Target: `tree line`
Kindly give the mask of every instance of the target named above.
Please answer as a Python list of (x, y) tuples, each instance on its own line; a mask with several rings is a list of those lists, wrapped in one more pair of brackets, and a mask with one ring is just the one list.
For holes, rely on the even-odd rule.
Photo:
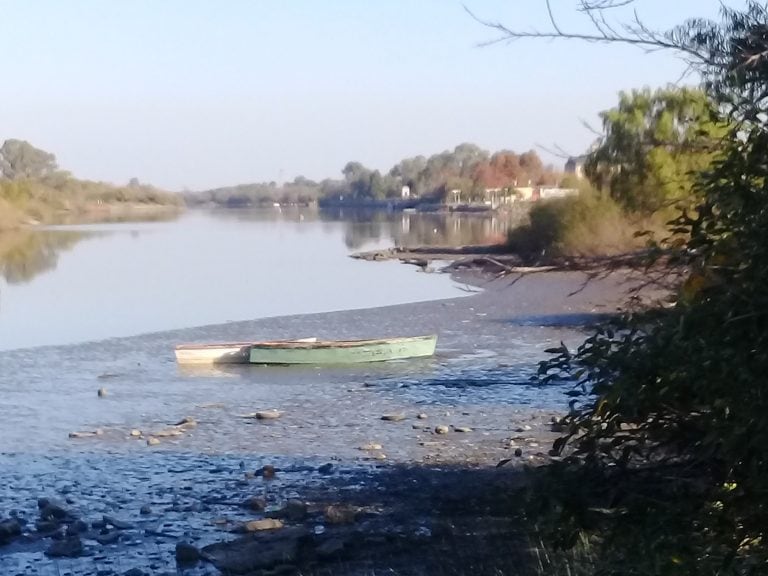
[(559, 184), (563, 175), (553, 167), (545, 165), (535, 150), (518, 154), (507, 149), (492, 153), (472, 143), (461, 143), (453, 149), (429, 156), (419, 156), (403, 159), (386, 172), (370, 168), (357, 161), (349, 161), (341, 171), (342, 178), (313, 181), (302, 176), (281, 185), (274, 182), (246, 184), (184, 194), (189, 205), (213, 204), (231, 207), (254, 206), (274, 203), (305, 204), (325, 199), (355, 203), (378, 202), (402, 197), (403, 186), (407, 186), (410, 196), (444, 201), (453, 190), (460, 190), (463, 201), (482, 199), (484, 190), (491, 188), (509, 188)]
[(124, 186), (100, 182), (78, 179), (68, 172), (59, 168), (54, 154), (35, 147), (28, 142), (16, 139), (6, 139), (0, 147), (0, 229), (17, 227), (20, 223), (31, 220), (48, 221), (57, 214), (86, 211), (98, 206), (132, 205), (165, 206), (179, 206), (183, 203), (180, 196), (140, 182), (135, 177)]

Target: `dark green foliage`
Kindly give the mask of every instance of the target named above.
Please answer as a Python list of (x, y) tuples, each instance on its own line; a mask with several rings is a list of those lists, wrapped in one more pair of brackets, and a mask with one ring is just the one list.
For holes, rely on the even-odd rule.
[(721, 156), (697, 178), (698, 206), (672, 222), (674, 232), (689, 237), (683, 247), (666, 246), (672, 264), (687, 271), (673, 308), (626, 317), (621, 324), (598, 331), (573, 353), (563, 348), (540, 369), (544, 378), (569, 379), (574, 383), (574, 406), (566, 421), (569, 433), (554, 448), (566, 458), (542, 472), (540, 488), (531, 502), (538, 507), (540, 526), (566, 548), (584, 537), (596, 548), (596, 572), (607, 574), (763, 574), (768, 572), (768, 392), (765, 381), (768, 370), (768, 127), (764, 94), (768, 94), (768, 14), (763, 6), (752, 2), (745, 11), (725, 10), (722, 26), (697, 22), (675, 31), (672, 37), (705, 56), (702, 65), (711, 94), (718, 99), (734, 126)]

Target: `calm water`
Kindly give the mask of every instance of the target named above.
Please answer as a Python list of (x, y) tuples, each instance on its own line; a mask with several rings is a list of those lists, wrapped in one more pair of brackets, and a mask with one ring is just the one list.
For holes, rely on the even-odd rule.
[(369, 307), (462, 295), (445, 275), (415, 274), (414, 269), (395, 263), (367, 263), (347, 258), (352, 251), (404, 243), (448, 242), (461, 233), (469, 241), (482, 241), (495, 233), (490, 219), (466, 218), (454, 219), (406, 214), (374, 217), (344, 214), (321, 219), (316, 212), (305, 210), (234, 212), (192, 212), (169, 222), (98, 224), (54, 227), (45, 231), (25, 232), (12, 238), (0, 238), (0, 350), (87, 341), (187, 327), (266, 317)]
[[(75, 226), (0, 238), (0, 520), (12, 513), (35, 524), (39, 496), (64, 499), (88, 522), (110, 514), (134, 523), (120, 544), (105, 546), (86, 538), (87, 558), (57, 560), (43, 555), (50, 541), (31, 539), (0, 548), (0, 574), (91, 575), (96, 570), (140, 568), (147, 573), (173, 573), (175, 539), (186, 539), (200, 545), (232, 537), (213, 525), (212, 518), (250, 519), (249, 512), (225, 504), (242, 500), (263, 484), (244, 482), (242, 473), (269, 463), (282, 469), (268, 496), (272, 505), (314, 486), (328, 497), (329, 482), (358, 482), (356, 473), (384, 465), (359, 448), (369, 442), (381, 443), (389, 463), (433, 462), (434, 454), (450, 460), (472, 452), (494, 461), (510, 455), (507, 437), (525, 443), (532, 426), (547, 427), (550, 412), (566, 408), (565, 385), (542, 386), (531, 381), (544, 350), (563, 341), (574, 343), (584, 338), (583, 326), (601, 295), (577, 290), (583, 280), (566, 275), (534, 276), (468, 297), (444, 275), (424, 274), (398, 263), (362, 262), (347, 258), (350, 250), (395, 244), (473, 243), (498, 233), (505, 225), (488, 219), (455, 219), (413, 215), (319, 217), (316, 213), (191, 213), (174, 222)], [(237, 366), (188, 369), (175, 365), (172, 348), (177, 342), (277, 338), (312, 335), (332, 339), (406, 334), (438, 333), (438, 353), (430, 359), (330, 367), (275, 367)], [(198, 426), (151, 447), (145, 440), (185, 417), (195, 418)], [(437, 443), (430, 427), (440, 423), (473, 428), (472, 434), (452, 433)], [(277, 421), (260, 422), (242, 415), (271, 407), (284, 413)], [(407, 413), (407, 421), (393, 423), (380, 419), (384, 413)], [(69, 432), (102, 430), (98, 437), (72, 439)], [(320, 464), (334, 462), (332, 478), (319, 473)], [(146, 502), (159, 513), (143, 517), (138, 510)], [(371, 307), (410, 301), (415, 303), (376, 308)], [(344, 311), (315, 314), (297, 314), (336, 309)], [(545, 450), (530, 443), (525, 451)], [(565, 299), (577, 291), (572, 307)], [(105, 398), (95, 392), (105, 386)]]

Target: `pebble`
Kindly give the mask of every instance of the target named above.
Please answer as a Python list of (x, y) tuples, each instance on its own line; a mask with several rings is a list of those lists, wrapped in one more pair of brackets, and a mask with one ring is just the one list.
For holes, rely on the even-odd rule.
[(355, 522), (358, 511), (356, 508), (346, 505), (329, 505), (324, 511), (324, 517), (327, 523), (336, 525), (345, 524), (350, 524)]
[(187, 416), (182, 419), (173, 425), (179, 427), (196, 427), (198, 423), (194, 418)]
[(254, 511), (259, 512), (263, 511), (266, 507), (266, 499), (259, 497), (250, 497), (243, 503), (243, 507), (247, 508)]
[(170, 427), (172, 428), (168, 428), (158, 431), (152, 435), (159, 438), (168, 437), (177, 437), (183, 435), (183, 430), (176, 427)]
[(62, 557), (76, 558), (83, 554), (83, 548), (82, 543), (78, 537), (71, 537), (63, 540), (54, 541), (45, 552), (45, 555), (53, 558)]
[(1, 545), (20, 535), (22, 531), (20, 523), (14, 519), (0, 521), (0, 545)]
[(152, 512), (151, 506), (147, 505), (142, 505), (139, 512), (142, 515), (150, 515)]
[(517, 457), (521, 457), (522, 455), (522, 449), (520, 448), (516, 448), (514, 452), (514, 455)]
[(160, 440), (159, 439), (154, 437), (149, 437), (146, 442), (148, 446), (152, 446), (160, 444)]
[(368, 443), (359, 447), (359, 450), (364, 451), (375, 451), (380, 450), (382, 449), (382, 445), (377, 443)]
[(140, 430), (136, 429), (132, 429), (130, 432), (130, 436), (133, 437), (140, 437), (142, 434)]
[(89, 438), (99, 436), (103, 434), (103, 430), (97, 429), (93, 431), (76, 431), (68, 433), (69, 438)]
[(112, 516), (104, 515), (102, 519), (105, 525), (110, 525), (119, 530), (124, 530), (132, 528), (134, 526), (130, 523), (113, 517)]
[(454, 432), (467, 433), (471, 432), (474, 430), (472, 428), (468, 427), (458, 426), (460, 427), (454, 427)]
[(282, 413), (276, 410), (267, 410), (263, 411), (259, 411), (255, 412), (254, 417), (260, 420), (272, 420), (280, 418), (282, 415)]
[(386, 414), (381, 416), (381, 420), (388, 421), (398, 422), (406, 419), (406, 418), (405, 414), (399, 413), (395, 413), (391, 414)]
[(444, 425), (439, 425), (435, 427), (434, 432), (437, 434), (448, 434), (449, 430), (450, 430), (448, 426)]
[(176, 545), (175, 552), (176, 562), (179, 564), (189, 564), (197, 562), (201, 558), (199, 550), (194, 546), (185, 542), (178, 542)]
[(331, 463), (327, 463), (317, 468), (318, 473), (323, 474), (329, 474), (333, 472), (334, 465)]
[(271, 465), (264, 465), (261, 470), (256, 473), (261, 472), (261, 476), (265, 479), (270, 479), (274, 478), (276, 473), (276, 469)]
[(98, 397), (104, 397), (108, 395), (107, 389), (103, 387), (98, 389), (97, 394)]
[(417, 417), (419, 419), (427, 419), (428, 417), (428, 415), (424, 413), (419, 413)]
[(114, 544), (118, 542), (120, 538), (120, 532), (109, 532), (109, 533), (97, 535), (95, 538), (97, 542), (103, 545), (107, 545)]
[(245, 523), (244, 526), (245, 531), (250, 532), (279, 529), (284, 526), (283, 522), (279, 519), (271, 518), (264, 518), (266, 519), (252, 521)]

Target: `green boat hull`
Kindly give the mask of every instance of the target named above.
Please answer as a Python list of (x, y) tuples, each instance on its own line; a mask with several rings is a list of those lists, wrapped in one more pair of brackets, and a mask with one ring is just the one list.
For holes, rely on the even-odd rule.
[(396, 338), (376, 340), (300, 342), (284, 343), (272, 343), (252, 346), (250, 350), (250, 364), (278, 364), (282, 365), (301, 364), (341, 364), (375, 362), (432, 356), (435, 352), (437, 336), (423, 336), (419, 337)]

